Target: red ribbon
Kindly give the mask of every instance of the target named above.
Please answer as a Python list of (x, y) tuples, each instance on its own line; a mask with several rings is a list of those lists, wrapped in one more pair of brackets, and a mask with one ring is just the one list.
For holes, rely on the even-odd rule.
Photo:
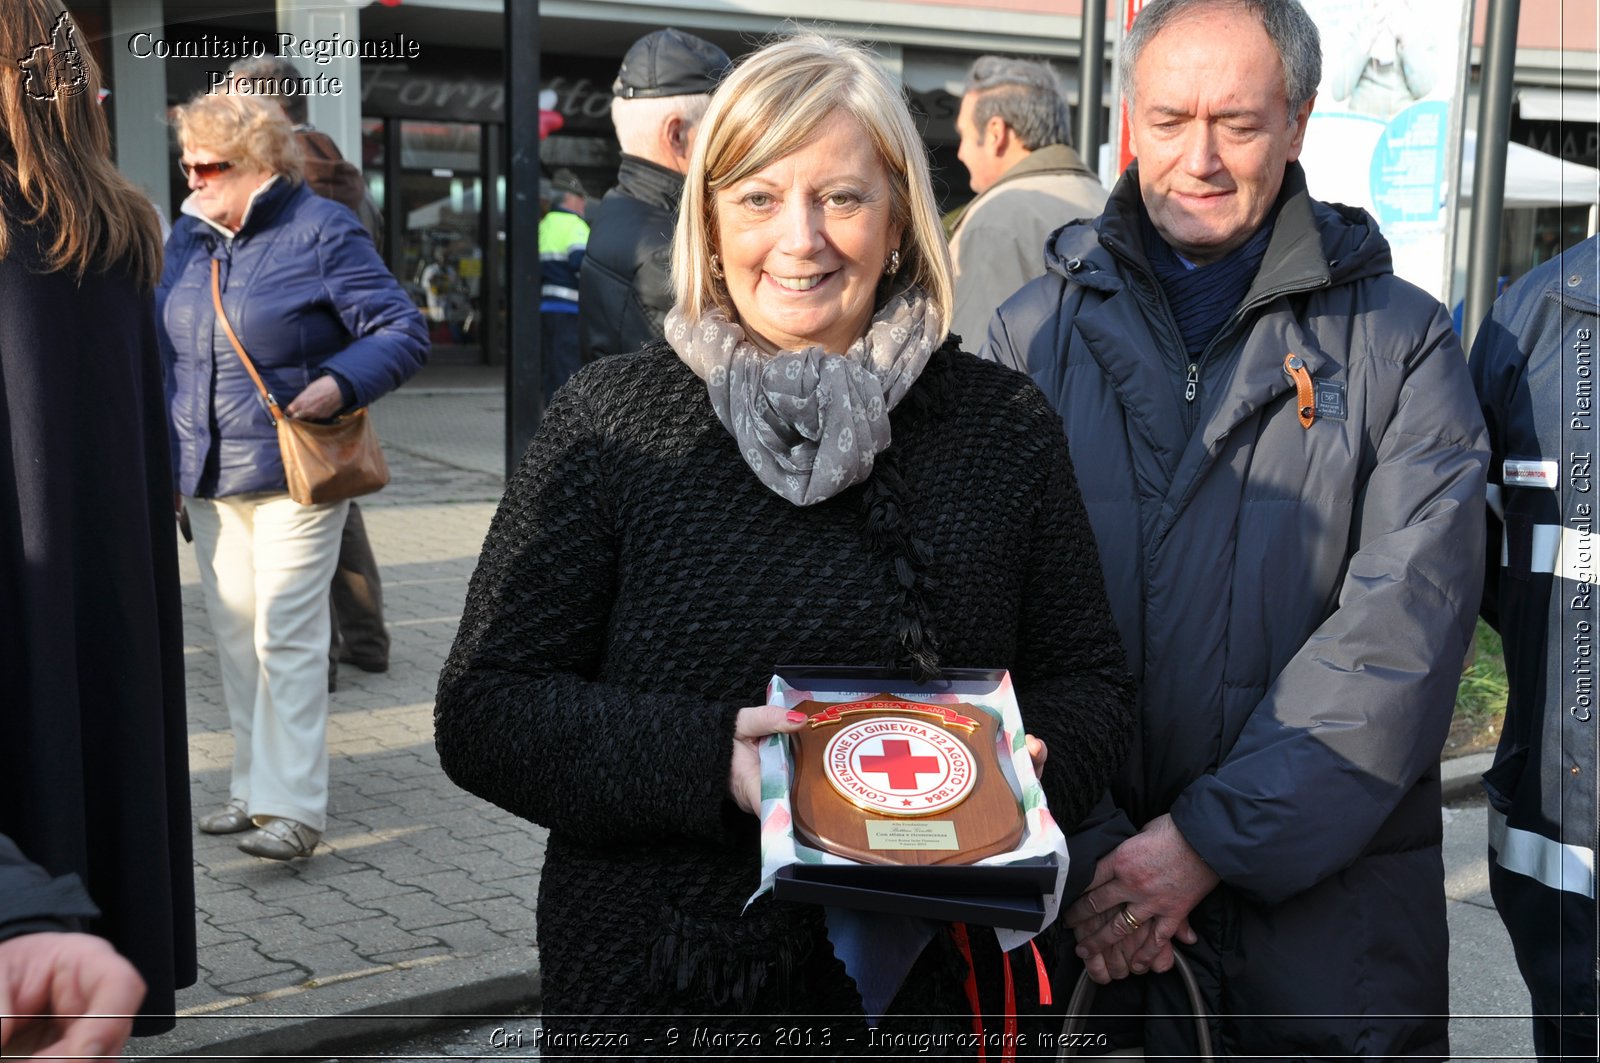
[[(968, 973), (964, 988), (972, 1014), (973, 1028), (977, 1044), (977, 1058), (981, 1061), (986, 1060), (981, 1002), (969, 936), (964, 923), (953, 923), (951, 929), (953, 938), (968, 967)], [(1009, 953), (1002, 953), (1004, 979), (1004, 1038), (1001, 1049), (1001, 1063), (1015, 1063), (1018, 1029), (1014, 980)], [(1029, 943), (1036, 966), (1039, 986), (1039, 1002), (1043, 1007), (1052, 1004), (1052, 992), (1046, 966), (1035, 942), (1030, 939)]]

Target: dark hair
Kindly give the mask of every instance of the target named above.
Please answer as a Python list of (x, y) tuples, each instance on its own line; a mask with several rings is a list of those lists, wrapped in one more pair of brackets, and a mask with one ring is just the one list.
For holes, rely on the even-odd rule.
[(1069, 109), (1054, 71), (1047, 63), (989, 55), (984, 55), (975, 61), (969, 73), (963, 95), (976, 94), (973, 109), (973, 120), (981, 144), (984, 138), (984, 129), (990, 118), (998, 116), (1016, 133), (1023, 146), (1031, 151), (1055, 144), (1071, 145)]
[(1184, 15), (1207, 9), (1231, 7), (1251, 14), (1259, 21), (1278, 53), (1283, 67), (1289, 121), (1314, 96), (1321, 79), (1322, 52), (1316, 24), (1297, 0), (1156, 0), (1142, 9), (1121, 46), (1121, 91), (1125, 100), (1133, 101), (1134, 72), (1143, 49), (1161, 30)]

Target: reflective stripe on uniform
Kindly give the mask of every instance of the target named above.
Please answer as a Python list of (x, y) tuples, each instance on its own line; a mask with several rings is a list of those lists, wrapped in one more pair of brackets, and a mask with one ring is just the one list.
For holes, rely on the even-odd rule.
[[(1594, 534), (1561, 525), (1537, 524), (1531, 526), (1530, 572), (1556, 574), (1579, 583), (1594, 583), (1596, 552), (1600, 545)], [(1509, 536), (1501, 536), (1501, 567), (1510, 567)]]
[(548, 284), (542, 286), (541, 293), (545, 297), (564, 299), (574, 302), (578, 302), (580, 297), (578, 289)]
[(1497, 864), (1506, 870), (1537, 880), (1549, 888), (1578, 894), (1593, 899), (1595, 895), (1594, 851), (1580, 846), (1562, 843), (1538, 834), (1509, 826), (1504, 815), (1491, 807), (1488, 811), (1488, 842)]

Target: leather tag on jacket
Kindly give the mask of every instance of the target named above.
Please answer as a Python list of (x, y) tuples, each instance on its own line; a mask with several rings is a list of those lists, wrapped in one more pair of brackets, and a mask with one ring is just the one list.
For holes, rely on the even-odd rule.
[(1316, 416), (1341, 421), (1347, 419), (1346, 386), (1342, 383), (1330, 380), (1313, 379), (1313, 387)]

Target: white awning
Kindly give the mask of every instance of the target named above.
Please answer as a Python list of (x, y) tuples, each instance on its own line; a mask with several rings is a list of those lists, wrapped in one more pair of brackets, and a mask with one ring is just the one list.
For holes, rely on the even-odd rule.
[[(1592, 205), (1600, 201), (1600, 170), (1545, 154), (1525, 145), (1510, 142), (1506, 147), (1506, 165), (1504, 203), (1505, 209), (1520, 208)], [(1466, 132), (1466, 144), (1461, 178), (1463, 201), (1470, 201), (1473, 188), (1476, 134), (1470, 130)]]
[(1595, 124), (1600, 123), (1600, 93), (1593, 88), (1538, 88), (1526, 87), (1518, 90), (1517, 99), (1522, 119), (1547, 120)]

